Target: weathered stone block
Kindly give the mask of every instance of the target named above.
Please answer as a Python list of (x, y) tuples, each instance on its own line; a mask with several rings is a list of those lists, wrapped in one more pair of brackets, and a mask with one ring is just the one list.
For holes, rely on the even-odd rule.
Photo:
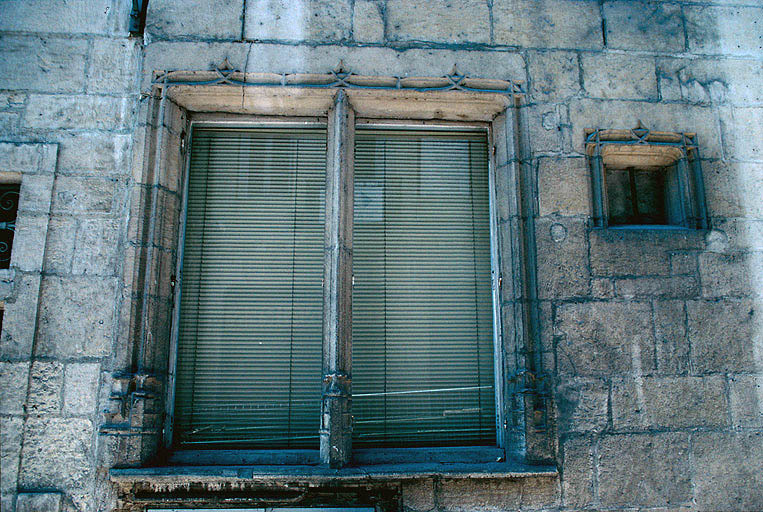
[(763, 218), (763, 202), (758, 200), (763, 194), (763, 164), (750, 162), (707, 161), (702, 163), (702, 169), (705, 186), (707, 204), (710, 216), (741, 216)]
[(718, 104), (729, 103), (740, 106), (750, 106), (763, 102), (763, 93), (757, 85), (763, 80), (763, 70), (758, 66), (751, 66), (749, 60), (735, 59), (684, 59), (662, 58), (657, 60), (657, 74), (659, 78), (662, 100), (685, 101), (696, 103), (714, 103)]
[(510, 45), (545, 48), (565, 48), (584, 49), (601, 48), (603, 44), (601, 29), (601, 20), (598, 3), (590, 0), (579, 1), (571, 0), (494, 0), (493, 5), (493, 19), (495, 43)]
[(710, 301), (691, 301), (687, 303), (689, 338), (691, 345), (692, 369), (699, 374), (710, 372), (755, 372), (763, 369), (763, 353), (758, 348), (763, 341), (763, 333), (761, 304), (746, 300), (727, 300), (722, 302)]
[(19, 130), (21, 116), (21, 112), (0, 112), (0, 132), (6, 134), (6, 136), (17, 133)]
[(23, 419), (16, 417), (0, 417), (0, 489), (3, 495), (16, 490), (20, 455), (23, 424)]
[(686, 230), (677, 231), (667, 230), (623, 230), (610, 229), (606, 230), (593, 230), (589, 233), (591, 266), (595, 276), (646, 276), (669, 275), (670, 271), (669, 255), (672, 251), (704, 248), (704, 236), (702, 232)]
[(560, 337), (557, 346), (557, 370), (560, 374), (586, 376), (609, 376), (634, 373), (648, 372), (654, 369), (654, 341), (652, 333), (651, 308), (649, 304), (632, 302), (624, 303), (590, 302), (565, 304), (557, 307), (555, 330)]
[(121, 222), (117, 220), (107, 219), (85, 219), (80, 221), (75, 241), (75, 249), (72, 267), (72, 274), (112, 276), (116, 274), (117, 255), (120, 247), (119, 243)]
[(588, 249), (586, 241), (586, 230), (584, 222), (580, 220), (545, 218), (538, 218), (536, 222), (536, 241), (538, 249), (537, 261), (538, 269), (538, 292), (540, 298), (564, 298), (590, 295), (590, 273), (587, 263)]
[(402, 482), (401, 490), (402, 494), (402, 503), (404, 510), (420, 512), (424, 512), (434, 510), (436, 506), (434, 499), (434, 481), (431, 479), (424, 479), (420, 480), (411, 480)]
[(705, 252), (699, 255), (699, 270), (702, 282), (702, 296), (709, 297), (744, 296), (757, 293), (763, 294), (763, 290), (756, 290), (756, 280), (755, 270), (761, 262), (761, 258), (749, 253), (722, 254)]
[(522, 487), (522, 481), (501, 479), (476, 479), (468, 480), (464, 479), (454, 480), (442, 479), (436, 491), (436, 502), (439, 506), (439, 510), (446, 511), (461, 512), (472, 511), (476, 509), (484, 511), (503, 511), (519, 508), (521, 503)]
[[(158, 41), (149, 45), (144, 49), (143, 64), (143, 69), (214, 69), (214, 66), (221, 66), (226, 58), (232, 68), (243, 70), (247, 65), (247, 54), (250, 47), (253, 54), (261, 44), (206, 42), (198, 42), (178, 41), (168, 42)], [(143, 76), (142, 91), (150, 88), (151, 75), (147, 73)], [(275, 68), (270, 72), (278, 72)]]
[(52, 174), (40, 174), (36, 175), (28, 174), (23, 174), (20, 190), (19, 205), (18, 210), (19, 214), (38, 214), (47, 215), (50, 211), (51, 202), (54, 177)]
[(29, 319), (36, 319), (40, 286), (40, 276), (33, 274), (17, 274), (14, 280), (14, 293), (12, 297), (7, 299), (4, 309), (3, 323), (0, 341), (0, 352), (3, 358), (14, 359), (31, 359), (34, 334), (34, 322)]
[(589, 216), (591, 212), (590, 193), (590, 174), (585, 158), (539, 158), (538, 163), (539, 216), (543, 216), (552, 214)]
[(354, 5), (353, 18), (353, 37), (355, 41), (362, 42), (374, 42), (379, 43), (384, 41), (385, 22), (382, 16), (382, 4), (373, 0), (356, 0)]
[(50, 217), (49, 226), (45, 251), (44, 268), (46, 272), (61, 274), (67, 274), (71, 273), (73, 259), (75, 248), (75, 242), (78, 226), (78, 220), (72, 216)]
[(0, 19), (0, 31), (33, 32), (49, 32), (100, 34), (109, 33), (111, 26), (110, 14), (114, 7), (110, 0), (11, 0), (3, 2), (3, 15)]
[(32, 365), (30, 372), (30, 388), (27, 409), (30, 414), (56, 414), (60, 412), (61, 408), (61, 398), (63, 382), (63, 364), (55, 361), (51, 362), (35, 361)]
[(562, 502), (565, 507), (574, 508), (585, 508), (593, 502), (593, 453), (591, 440), (585, 437), (567, 438), (562, 444), (562, 450), (563, 458), (561, 479), (562, 483)]
[(565, 379), (562, 384), (556, 387), (555, 394), (555, 402), (557, 409), (557, 425), (560, 432), (600, 432), (607, 427), (608, 416), (609, 386), (605, 381), (588, 379)]
[(38, 418), (30, 417), (25, 424), (24, 433), (24, 443), (21, 456), (21, 466), (19, 476), (19, 485), (28, 488), (61, 488), (73, 490), (82, 489), (91, 485), (94, 468), (92, 441), (93, 437), (93, 423), (88, 419)]
[(31, 173), (40, 172), (41, 162), (41, 144), (11, 143), (0, 143), (0, 163), (5, 170), (16, 172), (26, 172)]
[(690, 52), (702, 54), (731, 54), (760, 56), (763, 45), (763, 33), (760, 29), (763, 18), (763, 8), (757, 7), (728, 7), (692, 5), (684, 8), (687, 37)]
[[(135, 39), (94, 39), (89, 66), (89, 79), (87, 83), (88, 92), (116, 94), (137, 91), (138, 85), (138, 69), (140, 53), (140, 48)], [(190, 19), (190, 15), (183, 18)]]
[(217, 0), (213, 1), (197, 0), (187, 0), (181, 3), (174, 2), (170, 0), (155, 0), (149, 3), (145, 31), (149, 40), (158, 40), (180, 38), (195, 38), (207, 40), (240, 40), (242, 33), (242, 20), (244, 4), (243, 0)]
[(728, 404), (726, 399), (724, 378), (720, 376), (694, 377), (642, 377), (614, 379), (612, 390), (612, 408), (613, 426), (617, 430), (652, 429), (671, 428), (675, 429), (704, 427), (713, 428), (728, 426)]
[(526, 127), (526, 131), (522, 133), (531, 146), (534, 155), (541, 154), (556, 153), (562, 150), (563, 132), (562, 126), (567, 122), (566, 111), (562, 106), (545, 104), (536, 104), (521, 108), (517, 111), (523, 122), (520, 126)]
[(319, 46), (306, 52), (304, 48), (293, 50), (286, 50), (276, 45), (258, 45), (252, 49), (247, 69), (263, 70), (268, 66), (273, 70), (293, 70), (324, 73), (335, 68), (340, 59), (344, 60), (346, 67), (359, 74), (383, 76), (443, 76), (452, 72), (454, 64), (457, 64), (458, 72), (470, 76), (505, 79), (524, 75), (524, 60), (518, 52), (473, 51), (468, 52), (440, 49), (411, 49), (403, 52), (390, 48), (360, 48), (348, 54), (341, 46)]
[[(724, 218), (720, 217), (712, 219), (714, 230), (710, 232), (711, 234), (718, 233), (722, 233), (722, 242), (720, 249), (713, 252), (724, 252), (730, 250), (747, 250), (758, 251), (763, 250), (763, 220), (739, 218)], [(711, 250), (710, 243), (707, 250)]]
[(465, 43), (469, 42), (490, 43), (490, 17), (487, 3), (479, 0), (433, 0), (426, 3), (410, 2), (406, 0), (388, 0), (386, 6), (388, 39), (394, 41), (426, 41), (446, 43)]
[(685, 303), (681, 301), (654, 301), (654, 316), (656, 339), (656, 358), (657, 372), (661, 374), (686, 374), (689, 369), (690, 356), (689, 351), (689, 343), (687, 338), (686, 315)]
[(64, 399), (63, 409), (65, 414), (81, 415), (92, 414), (97, 405), (98, 393), (98, 384), (100, 372), (100, 365), (97, 363), (72, 363), (66, 365), (65, 369), (64, 386), (64, 391), (63, 395)]
[(554, 101), (559, 101), (578, 94), (580, 90), (580, 69), (577, 53), (557, 51), (528, 51), (528, 69), (531, 97), (537, 101), (547, 100)]
[(548, 510), (559, 505), (561, 501), (561, 490), (558, 478), (552, 477), (535, 477), (522, 480), (522, 489), (521, 510)]
[(48, 215), (29, 214), (25, 212), (18, 214), (16, 221), (16, 226), (12, 250), (11, 261), (11, 265), (20, 271), (38, 272), (42, 270), (42, 263), (46, 240), (46, 236), (48, 228)]
[(58, 176), (54, 184), (52, 213), (75, 213), (108, 212), (112, 211), (119, 182), (114, 179), (95, 177), (63, 176)]
[(51, 493), (47, 492), (33, 493), (19, 493), (16, 505), (16, 512), (60, 512), (62, 505), (62, 494), (57, 492)]
[(720, 158), (722, 154), (718, 127), (718, 115), (710, 107), (672, 103), (658, 103), (639, 101), (608, 101), (604, 103), (598, 100), (584, 99), (572, 99), (569, 105), (569, 114), (572, 127), (572, 140), (574, 151), (583, 154), (585, 138), (584, 130), (590, 128), (602, 128), (625, 129), (635, 127), (640, 120), (644, 126), (653, 130), (696, 133), (700, 142), (700, 150), (703, 158)]
[(732, 421), (732, 427), (736, 428), (741, 427), (750, 427), (759, 428), (763, 427), (763, 378), (759, 375), (736, 375), (729, 377), (729, 396)]
[(352, 3), (348, 0), (299, 0), (295, 1), (281, 0), (256, 0), (246, 2), (245, 25), (244, 29), (245, 39), (301, 41), (340, 41), (349, 39), (352, 28)]
[(22, 108), (26, 101), (26, 94), (20, 91), (7, 91), (0, 93), (0, 110), (15, 109)]
[(694, 252), (678, 252), (669, 254), (671, 274), (676, 275), (696, 275), (698, 271), (697, 254)]
[(121, 129), (126, 127), (131, 120), (135, 99), (126, 97), (96, 96), (79, 95), (75, 96), (63, 95), (41, 95), (31, 94), (29, 99), (23, 120), (28, 128), (49, 130), (60, 129)]
[(610, 279), (602, 278), (592, 278), (592, 296), (595, 298), (610, 298), (614, 297), (614, 281)]
[(30, 364), (27, 362), (0, 362), (0, 414), (7, 415), (19, 415), (23, 414), (24, 406), (26, 400), (29, 381), (28, 382)]
[[(86, 40), (75, 40), (50, 37), (45, 38), (4, 36), (0, 41), (0, 53), (4, 56), (0, 63), (0, 89), (14, 89), (38, 92), (80, 92), (84, 90), (85, 80), (85, 65), (87, 56), (88, 44)], [(4, 2), (4, 17), (6, 16), (5, 5), (14, 2)]]
[(704, 432), (693, 433), (692, 448), (694, 467), (693, 478), (696, 509), (700, 511), (725, 512), (760, 509), (763, 502), (763, 474), (760, 470), (760, 462), (763, 458), (763, 434), (759, 432), (730, 432), (726, 433)]
[(599, 496), (603, 507), (639, 506), (643, 507), (676, 506), (691, 500), (691, 485), (689, 465), (689, 448), (688, 435), (683, 433), (659, 433), (653, 434), (614, 435), (602, 438), (599, 447)]
[(614, 99), (656, 99), (658, 95), (654, 59), (649, 57), (637, 57), (632, 55), (618, 54), (586, 54), (581, 57), (583, 82), (585, 90), (589, 96), (597, 98)]
[(647, 2), (624, 0), (604, 2), (603, 11), (606, 24), (607, 47), (620, 49), (677, 52), (683, 51), (685, 45), (683, 21), (680, 6), (661, 2)]
[(40, 318), (38, 328), (38, 354), (56, 357), (101, 357), (108, 356), (111, 350), (114, 314), (114, 305), (116, 298), (116, 280), (112, 278), (66, 277), (48, 276), (43, 280), (41, 296)]
[(650, 297), (675, 298), (692, 298), (700, 296), (700, 286), (696, 276), (671, 276), (669, 277), (645, 277), (616, 279), (615, 284), (616, 296), (622, 297), (628, 299)]
[(0, 269), (0, 300), (3, 301), (11, 296), (13, 292), (14, 279), (15, 275), (15, 270), (10, 269)]
[(0, 509), (4, 511), (11, 512), (15, 512), (16, 499), (15, 488), (13, 491), (9, 491), (0, 495)]
[(727, 159), (758, 161), (763, 161), (763, 108), (730, 108), (721, 110), (721, 130), (723, 134), (724, 148), (724, 154)]

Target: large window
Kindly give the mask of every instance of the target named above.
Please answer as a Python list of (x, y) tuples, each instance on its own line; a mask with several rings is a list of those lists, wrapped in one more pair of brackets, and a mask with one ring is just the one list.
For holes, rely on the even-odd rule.
[[(332, 150), (325, 128), (235, 129), (194, 127), (188, 181), (179, 317), (174, 442), (178, 448), (318, 449), (321, 424), (322, 366), (322, 331), (326, 318), (324, 290), (327, 156)], [(496, 400), (494, 362), (494, 315), (490, 185), (487, 131), (483, 128), (390, 129), (359, 126), (354, 135), (354, 178), (344, 186), (354, 190), (352, 224), (352, 442), (355, 447), (496, 446)]]

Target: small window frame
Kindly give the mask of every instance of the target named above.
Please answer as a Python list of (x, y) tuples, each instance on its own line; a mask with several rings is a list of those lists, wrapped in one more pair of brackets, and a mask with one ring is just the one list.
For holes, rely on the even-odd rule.
[[(593, 217), (594, 228), (625, 229), (708, 229), (708, 219), (697, 137), (695, 133), (652, 132), (644, 127), (628, 130), (596, 129), (586, 130), (585, 148), (591, 174)], [(666, 178), (662, 192), (665, 196), (665, 223), (613, 223), (610, 219), (607, 179), (609, 171), (627, 170), (631, 173), (641, 171), (664, 173)], [(675, 172), (676, 186), (669, 190), (668, 173)]]

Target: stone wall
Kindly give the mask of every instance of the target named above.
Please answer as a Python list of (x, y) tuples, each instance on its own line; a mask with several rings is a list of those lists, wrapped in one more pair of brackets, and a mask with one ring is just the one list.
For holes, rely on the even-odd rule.
[[(394, 483), (407, 510), (763, 510), (763, 131), (763, 9), (758, 0), (671, 2), (560, 0), (151, 0), (143, 39), (128, 34), (128, 0), (4, 1), (0, 9), (0, 172), (22, 173), (22, 204), (11, 270), (2, 275), (6, 314), (0, 344), (0, 420), (2, 424), (2, 509), (8, 511), (111, 510), (120, 502), (107, 471), (114, 466), (139, 464), (156, 453), (161, 420), (161, 375), (167, 354), (141, 339), (168, 337), (172, 269), (175, 256), (179, 182), (167, 155), (178, 155), (185, 117), (170, 101), (162, 114), (151, 81), (160, 70), (209, 70), (222, 64), (249, 73), (325, 73), (340, 65), (361, 75), (442, 77), (456, 69), (467, 76), (518, 80), (527, 88), (518, 113), (534, 201), (543, 373), (552, 397), (545, 448), (560, 471), (556, 478), (421, 479)], [(639, 123), (653, 130), (698, 133), (711, 227), (708, 231), (592, 230), (590, 174), (584, 154), (584, 130), (594, 128), (633, 128)]]

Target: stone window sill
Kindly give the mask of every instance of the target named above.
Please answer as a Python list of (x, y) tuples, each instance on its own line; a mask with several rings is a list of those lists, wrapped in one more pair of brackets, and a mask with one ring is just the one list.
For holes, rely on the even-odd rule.
[(385, 482), (428, 478), (475, 479), (557, 477), (558, 473), (554, 466), (534, 466), (518, 463), (497, 462), (476, 464), (460, 463), (422, 463), (384, 464), (336, 469), (319, 466), (302, 465), (298, 466), (189, 466), (122, 468), (111, 469), (110, 476), (112, 481), (123, 486), (129, 486), (137, 484), (164, 485), (182, 482), (195, 482), (209, 484), (218, 484), (248, 481), (281, 483), (286, 482), (314, 484), (337, 483)]

